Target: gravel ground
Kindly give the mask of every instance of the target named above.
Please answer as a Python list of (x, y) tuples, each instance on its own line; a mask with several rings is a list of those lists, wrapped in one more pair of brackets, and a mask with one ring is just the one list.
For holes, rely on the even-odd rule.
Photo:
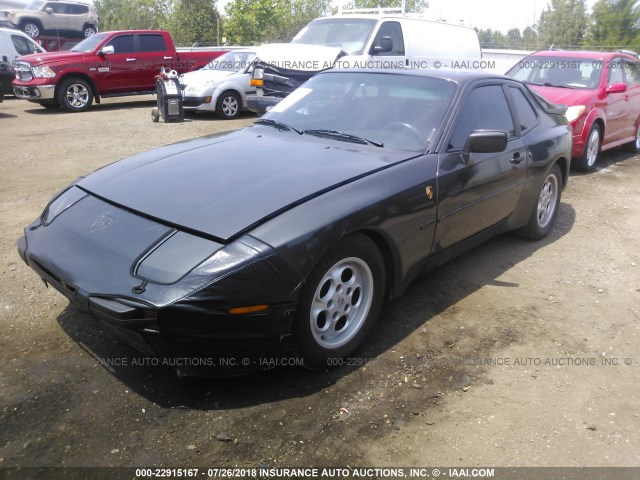
[[(80, 175), (131, 154), (168, 143), (250, 124), (256, 118), (248, 115), (230, 122), (203, 115), (189, 116), (183, 124), (153, 124), (150, 119), (153, 97), (107, 101), (83, 114), (56, 113), (10, 97), (0, 106), (0, 292), (0, 468), (18, 466), (171, 466), (175, 467), (394, 466), (640, 466), (640, 327), (640, 158), (617, 150), (603, 154), (596, 173), (572, 176), (562, 199), (557, 225), (547, 239), (534, 243), (508, 234), (493, 240), (414, 282), (405, 295), (385, 306), (376, 330), (348, 364), (328, 372), (312, 372), (296, 367), (284, 367), (242, 378), (184, 382), (167, 367), (134, 364), (142, 355), (116, 339), (105, 327), (70, 306), (64, 297), (44, 284), (20, 259), (14, 246), (24, 227), (38, 215), (52, 194)], [(107, 367), (95, 359), (114, 359)]]

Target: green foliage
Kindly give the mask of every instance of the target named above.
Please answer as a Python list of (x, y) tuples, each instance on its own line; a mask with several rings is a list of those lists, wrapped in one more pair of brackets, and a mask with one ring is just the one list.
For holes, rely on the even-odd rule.
[(216, 7), (215, 0), (178, 0), (168, 22), (168, 28), (171, 32), (176, 44), (214, 43), (218, 44), (218, 32), (222, 32), (219, 28), (220, 17)]
[(171, 8), (170, 0), (95, 0), (95, 6), (101, 18), (101, 23), (100, 27), (101, 31), (115, 30), (138, 29), (160, 29), (164, 28)]
[[(343, 9), (357, 9), (380, 8), (400, 8), (401, 4), (401, 0), (353, 0), (352, 2), (344, 5)], [(406, 0), (405, 9), (406, 13), (422, 13), (428, 9), (430, 3), (426, 0)]]
[(586, 11), (585, 0), (551, 0), (551, 3), (546, 10), (542, 12), (537, 27), (537, 31), (540, 48), (547, 49), (552, 46), (556, 48), (574, 48), (582, 46), (589, 23), (589, 19)]
[(588, 48), (610, 50), (624, 48), (635, 50), (640, 49), (640, 7), (635, 0), (600, 0), (594, 5), (592, 17), (593, 22), (586, 39), (585, 44)]
[(310, 21), (328, 13), (330, 0), (233, 0), (224, 8), (227, 15), (224, 31), (228, 44), (247, 45), (255, 45), (267, 42), (289, 42), (299, 30)]

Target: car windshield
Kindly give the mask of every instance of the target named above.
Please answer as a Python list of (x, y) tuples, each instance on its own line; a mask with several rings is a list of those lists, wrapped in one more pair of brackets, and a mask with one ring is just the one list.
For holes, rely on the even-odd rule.
[(377, 22), (375, 19), (360, 19), (339, 18), (335, 19), (321, 19), (312, 21), (299, 32), (290, 43), (318, 45), (334, 47), (339, 47), (347, 53), (352, 54), (361, 54), (372, 31)]
[(217, 70), (237, 72), (247, 67), (255, 55), (255, 52), (250, 52), (246, 51), (238, 52), (232, 51), (216, 58), (206, 65), (202, 70)]
[(506, 75), (529, 84), (576, 89), (595, 89), (599, 85), (602, 75), (602, 68), (605, 63), (601, 60), (595, 59), (553, 56), (549, 57), (539, 56), (529, 56), (518, 62)]
[(96, 47), (104, 41), (108, 34), (106, 33), (99, 33), (87, 38), (76, 45), (70, 51), (77, 52), (89, 52), (93, 51)]
[(450, 80), (413, 75), (371, 72), (347, 72), (332, 71), (316, 75), (271, 109), (260, 121), (280, 129), (294, 131), (304, 134), (331, 137), (339, 141), (368, 144), (418, 152), (425, 151), (442, 123), (457, 89), (457, 85)]
[(34, 11), (39, 10), (45, 2), (41, 0), (35, 0), (25, 5), (25, 10)]

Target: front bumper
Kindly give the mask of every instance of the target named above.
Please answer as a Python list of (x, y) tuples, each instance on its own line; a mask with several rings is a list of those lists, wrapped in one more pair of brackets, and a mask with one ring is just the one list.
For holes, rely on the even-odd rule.
[(33, 86), (15, 85), (14, 83), (13, 90), (16, 97), (32, 101), (40, 101), (55, 100), (55, 85), (41, 85)]
[(196, 110), (215, 111), (215, 105), (212, 101), (212, 95), (185, 95), (183, 99), (183, 108), (186, 110)]
[(253, 95), (247, 95), (247, 109), (259, 115), (266, 113), (270, 108), (278, 104), (284, 97), (265, 96)]
[[(274, 305), (265, 312), (243, 315), (229, 315), (224, 308), (204, 311), (186, 300), (164, 308), (156, 308), (145, 303), (93, 294), (67, 282), (31, 254), (25, 236), (17, 241), (18, 252), (27, 265), (35, 271), (47, 285), (51, 285), (80, 310), (100, 320), (119, 337), (145, 355), (129, 364), (170, 366), (183, 376), (216, 377), (239, 375), (270, 368), (283, 363), (282, 358), (291, 359), (290, 334), (284, 326), (289, 325), (295, 312), (293, 303)], [(288, 365), (301, 364), (289, 361)]]

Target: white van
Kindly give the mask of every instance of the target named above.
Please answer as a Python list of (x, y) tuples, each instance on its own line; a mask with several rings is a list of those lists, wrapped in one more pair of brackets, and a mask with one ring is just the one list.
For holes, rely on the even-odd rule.
[(12, 68), (12, 62), (18, 56), (36, 53), (45, 53), (45, 50), (24, 33), (14, 29), (4, 28), (0, 28), (0, 88), (4, 93), (13, 94), (11, 83), (15, 76), (15, 72)]
[(481, 60), (481, 50), (475, 29), (463, 26), (433, 21), (409, 15), (397, 15), (345, 14), (315, 19), (304, 27), (289, 44), (265, 45), (254, 69), (252, 84), (259, 89), (257, 96), (248, 97), (249, 109), (261, 114), (319, 71), (329, 68), (370, 68), (403, 69), (455, 68), (459, 65), (467, 65)]

